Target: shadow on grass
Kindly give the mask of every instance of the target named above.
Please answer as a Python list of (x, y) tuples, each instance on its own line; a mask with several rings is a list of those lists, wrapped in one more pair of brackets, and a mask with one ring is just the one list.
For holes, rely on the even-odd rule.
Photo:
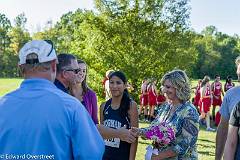
[(216, 155), (212, 152), (204, 151), (198, 151), (199, 154), (209, 156), (214, 156)]
[(151, 143), (144, 141), (138, 141), (138, 143), (143, 144), (147, 144), (147, 145), (151, 144)]
[(215, 148), (215, 144), (213, 145), (206, 144), (202, 144), (198, 143), (197, 146), (203, 148)]
[(205, 139), (198, 138), (198, 141), (201, 142), (201, 141), (204, 142), (209, 143), (213, 143), (216, 144), (214, 143), (216, 142)]

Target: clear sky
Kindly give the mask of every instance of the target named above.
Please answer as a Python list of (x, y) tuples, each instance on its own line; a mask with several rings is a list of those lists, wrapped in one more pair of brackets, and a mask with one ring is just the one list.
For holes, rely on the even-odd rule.
[[(36, 31), (39, 26), (44, 26), (48, 20), (52, 20), (55, 22), (59, 20), (62, 14), (66, 13), (69, 11), (74, 11), (78, 8), (94, 9), (94, 5), (93, 0), (0, 0), (0, 13), (4, 13), (11, 21), (20, 13), (24, 12), (28, 20), (27, 27), (30, 32)], [(240, 10), (239, 8), (240, 4), (240, 0), (191, 0), (190, 4), (192, 8), (190, 18), (191, 23), (191, 27), (198, 32), (199, 32), (209, 25), (213, 25), (217, 27), (219, 31), (232, 35), (235, 33), (240, 35), (240, 19), (239, 21), (240, 14)]]

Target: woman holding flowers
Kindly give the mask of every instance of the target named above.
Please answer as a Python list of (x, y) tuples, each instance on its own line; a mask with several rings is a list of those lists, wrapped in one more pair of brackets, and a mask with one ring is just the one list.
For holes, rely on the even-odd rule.
[[(132, 127), (138, 127), (138, 117), (137, 104), (129, 97), (127, 89), (127, 81), (126, 77), (123, 72), (115, 71), (109, 77), (109, 86), (112, 98), (102, 104), (100, 110), (100, 123), (108, 127), (114, 128), (116, 129), (125, 126), (130, 129)], [(105, 139), (105, 152), (102, 160), (134, 160), (135, 158), (137, 147), (137, 141), (131, 144), (120, 140), (119, 138), (115, 138), (111, 139)]]
[(163, 87), (163, 91), (168, 99), (168, 103), (167, 103), (160, 108), (159, 113), (155, 120), (152, 123), (150, 127), (141, 129), (138, 130), (139, 134), (143, 137), (153, 140), (153, 148), (148, 146), (147, 150), (147, 154), (145, 156), (146, 159), (157, 160), (165, 159), (172, 160), (178, 160), (182, 159), (186, 160), (193, 160), (198, 159), (197, 152), (197, 145), (196, 145), (199, 129), (199, 123), (198, 119), (199, 115), (195, 107), (191, 104), (189, 100), (191, 95), (191, 90), (189, 80), (185, 72), (181, 70), (173, 70), (173, 71), (166, 73), (163, 77), (161, 81)]

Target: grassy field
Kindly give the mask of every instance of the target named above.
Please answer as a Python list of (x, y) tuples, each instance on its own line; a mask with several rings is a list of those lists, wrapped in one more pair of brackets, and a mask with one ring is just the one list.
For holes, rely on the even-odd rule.
[(0, 96), (2, 96), (7, 93), (19, 87), (19, 86), (22, 81), (22, 79), (18, 79), (14, 78), (15, 79), (10, 79), (0, 78)]
[[(205, 128), (200, 128), (199, 138), (198, 139), (198, 143), (197, 141), (198, 147), (199, 159), (202, 160), (214, 160), (215, 144), (215, 137), (216, 133), (214, 132), (207, 132), (206, 133)], [(22, 79), (0, 79), (0, 96), (2, 96), (8, 92), (13, 90), (17, 88), (22, 81)], [(151, 144), (151, 142), (147, 140), (142, 140), (144, 139), (139, 138), (138, 148), (137, 153), (136, 160), (142, 160), (144, 159), (145, 149), (148, 144)], [(144, 122), (140, 122), (140, 127), (145, 127), (149, 125), (149, 124)], [(197, 82), (193, 80), (192, 85), (192, 86), (196, 86)]]

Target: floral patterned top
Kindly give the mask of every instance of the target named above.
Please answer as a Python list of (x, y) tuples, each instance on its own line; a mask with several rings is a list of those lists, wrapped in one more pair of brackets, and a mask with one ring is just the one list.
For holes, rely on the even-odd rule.
[(174, 157), (168, 158), (168, 160), (194, 160), (198, 159), (197, 148), (197, 144), (196, 144), (198, 136), (199, 130), (199, 115), (195, 107), (189, 102), (186, 102), (183, 104), (178, 105), (175, 111), (172, 115), (170, 115), (171, 105), (170, 103), (166, 103), (166, 104), (161, 106), (159, 110), (159, 113), (155, 120), (153, 121), (151, 125), (155, 125), (165, 121), (175, 128), (175, 132), (176, 139), (171, 143), (172, 144), (163, 150), (167, 150), (171, 149), (178, 154), (176, 155), (178, 156)]

